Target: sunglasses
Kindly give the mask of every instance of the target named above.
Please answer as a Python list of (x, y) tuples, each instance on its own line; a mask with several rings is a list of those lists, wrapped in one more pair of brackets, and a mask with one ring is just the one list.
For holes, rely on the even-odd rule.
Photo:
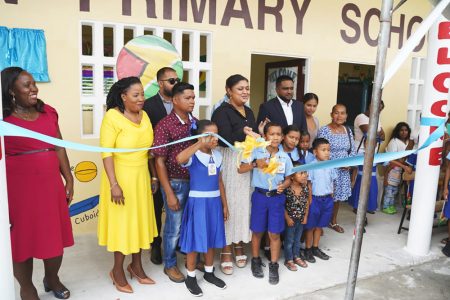
[(159, 80), (161, 81), (165, 81), (169, 82), (169, 84), (173, 85), (180, 82), (181, 80), (178, 78), (167, 78), (169, 79)]

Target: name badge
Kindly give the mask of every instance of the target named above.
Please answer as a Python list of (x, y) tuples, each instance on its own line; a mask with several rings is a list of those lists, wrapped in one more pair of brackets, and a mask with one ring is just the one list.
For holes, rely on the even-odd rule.
[(209, 163), (208, 166), (208, 174), (209, 176), (213, 176), (217, 174), (217, 169), (215, 163)]
[(279, 165), (277, 170), (277, 174), (284, 174), (285, 172), (285, 162), (279, 162)]

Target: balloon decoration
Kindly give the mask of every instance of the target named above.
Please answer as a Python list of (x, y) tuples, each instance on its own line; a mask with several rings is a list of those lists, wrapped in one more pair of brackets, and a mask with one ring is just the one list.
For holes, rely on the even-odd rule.
[(119, 79), (126, 77), (133, 76), (139, 77), (143, 85), (146, 99), (158, 93), (159, 87), (156, 78), (156, 74), (159, 69), (163, 67), (171, 67), (176, 71), (178, 78), (182, 79), (183, 73), (182, 58), (173, 45), (164, 39), (153, 35), (143, 35), (135, 38), (131, 40), (123, 47), (118, 56), (117, 63), (117, 75)]

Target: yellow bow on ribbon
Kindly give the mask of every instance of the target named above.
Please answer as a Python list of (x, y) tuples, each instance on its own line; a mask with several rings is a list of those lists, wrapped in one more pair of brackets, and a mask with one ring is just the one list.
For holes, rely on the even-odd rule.
[(245, 141), (243, 142), (235, 142), (235, 145), (234, 145), (238, 152), (237, 159), (237, 165), (238, 169), (241, 162), (244, 159), (248, 159), (250, 158), (253, 151), (257, 148), (264, 148), (270, 145), (270, 141), (266, 141), (262, 138), (257, 139), (253, 136), (247, 135)]
[(243, 142), (235, 142), (235, 147), (241, 154), (242, 159), (246, 159), (250, 158), (252, 153), (254, 149), (259, 148), (264, 148), (270, 145), (270, 141), (266, 141), (261, 138), (256, 139), (255, 137), (248, 135), (247, 134), (245, 141)]
[(267, 166), (263, 169), (262, 170), (263, 174), (264, 173), (272, 175), (275, 175), (280, 165), (280, 163), (277, 158), (278, 157), (274, 156), (270, 158)]
[(262, 168), (262, 172), (266, 174), (270, 174), (272, 176), (268, 179), (269, 189), (270, 190), (272, 190), (272, 182), (277, 172), (280, 165), (280, 163), (275, 155), (269, 159), (268, 166), (266, 166), (263, 170)]

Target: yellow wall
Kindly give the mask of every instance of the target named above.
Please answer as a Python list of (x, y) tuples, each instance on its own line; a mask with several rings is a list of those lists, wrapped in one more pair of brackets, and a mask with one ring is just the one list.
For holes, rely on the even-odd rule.
[[(220, 25), (227, 1), (217, 1), (217, 20), (215, 25), (208, 24), (208, 4), (202, 24), (193, 22), (191, 6), (188, 0), (188, 22), (179, 21), (179, 1), (173, 1), (172, 21), (163, 19), (163, 0), (156, 0), (156, 19), (146, 17), (146, 1), (132, 1), (132, 16), (122, 16), (121, 0), (102, 1), (98, 0), (90, 0), (90, 12), (79, 12), (79, 1), (33, 0), (19, 0), (17, 5), (0, 2), (0, 26), (44, 29), (47, 41), (47, 52), (51, 82), (39, 84), (41, 98), (59, 111), (61, 128), (65, 139), (92, 145), (98, 145), (97, 139), (81, 139), (79, 58), (80, 20), (94, 20), (149, 25), (164, 27), (191, 29), (211, 32), (213, 48), (212, 65), (212, 98), (214, 102), (223, 96), (225, 79), (231, 74), (240, 73), (251, 78), (252, 99), (262, 99), (264, 87), (261, 83), (262, 65), (258, 65), (251, 58), (252, 53), (292, 57), (307, 58), (309, 68), (306, 75), (309, 84), (304, 90), (318, 93), (320, 100), (317, 115), (323, 125), (329, 121), (329, 112), (336, 99), (339, 62), (348, 62), (366, 64), (375, 64), (376, 47), (368, 46), (363, 37), (355, 44), (349, 44), (343, 41), (340, 31), (344, 30), (353, 35), (353, 30), (344, 24), (341, 16), (342, 8), (349, 3), (355, 3), (361, 11), (361, 18), (356, 18), (352, 12), (348, 15), (362, 27), (365, 13), (373, 7), (379, 8), (381, 1), (345, 0), (315, 0), (311, 2), (304, 18), (302, 35), (295, 33), (296, 18), (291, 6), (291, 1), (284, 1), (283, 16), (283, 33), (275, 32), (275, 18), (268, 14), (265, 18), (265, 30), (258, 30), (258, 1), (248, 0), (253, 29), (245, 28), (243, 20), (232, 18), (229, 26)], [(383, 98), (387, 106), (382, 115), (382, 121), (388, 133), (397, 121), (406, 120), (406, 108), (408, 93), (411, 58), (409, 58), (384, 90)], [(427, 1), (419, 0), (409, 0), (394, 14), (393, 25), (400, 24), (400, 13), (405, 15), (405, 32), (409, 21), (414, 16), (426, 17), (431, 8)], [(76, 182), (75, 202), (98, 194), (99, 175), (91, 183)], [(72, 167), (82, 160), (92, 160), (101, 170), (101, 162), (98, 154), (68, 151)], [(387, 65), (398, 51), (398, 33), (392, 36), (392, 45), (388, 52)], [(76, 232), (92, 231), (96, 222), (90, 221), (74, 226)], [(378, 29), (376, 18), (371, 18), (370, 36), (376, 37)], [(426, 44), (419, 53), (412, 54), (412, 56), (425, 56)], [(276, 0), (266, 0), (267, 5), (276, 5)], [(241, 8), (238, 0), (235, 9)], [(304, 1), (298, 0), (300, 5)]]

